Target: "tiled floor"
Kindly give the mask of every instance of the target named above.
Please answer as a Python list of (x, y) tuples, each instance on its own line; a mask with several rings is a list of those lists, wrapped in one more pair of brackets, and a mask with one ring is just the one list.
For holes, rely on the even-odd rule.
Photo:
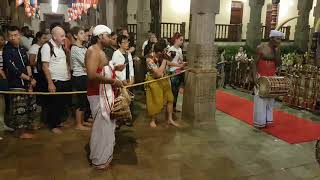
[[(138, 115), (134, 128), (122, 128), (117, 135), (117, 142), (115, 150), (115, 158), (112, 168), (106, 172), (97, 172), (88, 165), (84, 148), (89, 139), (89, 133), (76, 131), (70, 128), (65, 130), (65, 134), (58, 136), (54, 135), (45, 130), (38, 131), (36, 139), (29, 141), (18, 140), (8, 133), (2, 134), (5, 138), (0, 144), (0, 180), (106, 180), (110, 179), (121, 180), (158, 180), (162, 179), (177, 180), (284, 180), (296, 180), (300, 179), (313, 180), (320, 180), (320, 168), (314, 158), (314, 146), (315, 142), (293, 145), (288, 144), (274, 137), (255, 130), (246, 124), (218, 111), (216, 115), (216, 120), (205, 127), (192, 127), (180, 120), (184, 127), (180, 129), (166, 126), (165, 121), (160, 121), (159, 127), (154, 130), (149, 128), (143, 104), (137, 102), (134, 107)], [(310, 113), (293, 110), (280, 106), (284, 109), (305, 117), (315, 119), (318, 118)], [(235, 93), (249, 98), (251, 97), (239, 92)]]

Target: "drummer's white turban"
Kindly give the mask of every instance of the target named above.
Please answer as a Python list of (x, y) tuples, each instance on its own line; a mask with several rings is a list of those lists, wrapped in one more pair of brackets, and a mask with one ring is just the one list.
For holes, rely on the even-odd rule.
[(94, 28), (93, 32), (93, 36), (98, 36), (104, 33), (111, 34), (111, 29), (104, 25), (98, 25)]
[(284, 38), (284, 33), (281, 32), (276, 30), (271, 30), (270, 33), (269, 37), (272, 38), (273, 37), (277, 37)]

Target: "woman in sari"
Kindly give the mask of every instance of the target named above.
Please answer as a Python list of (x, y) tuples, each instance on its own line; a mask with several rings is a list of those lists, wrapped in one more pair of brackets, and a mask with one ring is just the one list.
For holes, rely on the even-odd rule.
[[(171, 90), (170, 79), (164, 79), (162, 80), (150, 83), (145, 85), (146, 93), (146, 101), (148, 114), (151, 118), (150, 127), (155, 128), (157, 127), (156, 122), (155, 116), (160, 113), (165, 105), (167, 106), (167, 116), (168, 124), (179, 128), (179, 124), (175, 122), (172, 118), (174, 97)], [(166, 73), (165, 73), (167, 66), (185, 67), (185, 64), (179, 64), (173, 63), (169, 61), (170, 54), (167, 51), (167, 43), (163, 40), (161, 40), (155, 44), (152, 52), (148, 55), (146, 60), (148, 72), (146, 76), (146, 81), (157, 79), (164, 77)]]

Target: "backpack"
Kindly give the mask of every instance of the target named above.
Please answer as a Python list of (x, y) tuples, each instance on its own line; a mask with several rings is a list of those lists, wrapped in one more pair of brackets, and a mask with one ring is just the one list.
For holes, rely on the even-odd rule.
[[(37, 91), (43, 92), (47, 92), (48, 90), (48, 85), (47, 80), (42, 67), (43, 64), (41, 54), (41, 50), (43, 46), (41, 47), (40, 47), (38, 52), (36, 66), (38, 73), (37, 77), (36, 78), (37, 84), (37, 88), (36, 86)], [(50, 57), (54, 56), (55, 58), (56, 56), (56, 54), (54, 52), (54, 48), (53, 44), (50, 41), (45, 44), (48, 44), (50, 48)], [(67, 59), (67, 63), (69, 63), (68, 60), (68, 53), (63, 45), (63, 49), (66, 55)]]

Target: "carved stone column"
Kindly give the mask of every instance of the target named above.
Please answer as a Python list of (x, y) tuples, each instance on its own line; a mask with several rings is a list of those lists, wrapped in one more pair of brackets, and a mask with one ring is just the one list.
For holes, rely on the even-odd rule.
[(157, 36), (158, 37), (160, 37), (161, 33), (161, 25), (162, 7), (162, 0), (150, 0), (151, 18), (151, 25), (150, 30), (154, 32)]
[(141, 48), (143, 44), (147, 37), (148, 30), (150, 30), (151, 16), (150, 4), (150, 0), (138, 0), (137, 3), (138, 3), (137, 8), (137, 33), (136, 54), (139, 56), (142, 52)]
[(107, 4), (108, 0), (103, 0), (99, 2), (99, 8), (100, 6), (99, 11), (99, 24), (105, 24), (106, 26), (107, 22), (107, 12), (106, 14), (107, 8)]
[[(99, 3), (99, 10), (100, 8), (99, 15), (99, 19), (98, 24), (102, 24), (106, 25), (114, 31), (116, 30), (114, 24), (115, 21), (117, 21), (117, 19), (114, 19), (118, 16), (114, 13), (116, 12), (115, 8), (116, 10), (115, 0), (104, 0)], [(87, 21), (86, 26), (88, 23)], [(84, 20), (83, 24), (85, 22)]]
[(126, 26), (127, 24), (127, 8), (128, 0), (116, 0), (114, 1), (115, 5), (115, 9), (114, 24), (115, 28), (121, 27), (122, 26)]
[(115, 17), (114, 13), (114, 9), (115, 3), (116, 0), (108, 0), (106, 6), (106, 16), (107, 26), (111, 28), (114, 32), (115, 30), (115, 26), (114, 21), (115, 23), (114, 15)]
[(316, 24), (320, 17), (320, 0), (317, 0), (316, 6), (314, 8), (314, 14), (313, 14), (315, 18), (314, 26), (314, 28)]
[(192, 71), (185, 74), (185, 79), (186, 83), (184, 92), (182, 112), (183, 118), (189, 121), (194, 125), (206, 124), (215, 121), (215, 107), (216, 74), (217, 72), (215, 66), (217, 57), (216, 56), (216, 52), (217, 48), (214, 44), (215, 30), (215, 15), (219, 12), (220, 0), (202, 0), (200, 4), (198, 0), (191, 0), (191, 8), (190, 12), (192, 18), (190, 24), (191, 25), (190, 42), (188, 46), (188, 63), (193, 69)]
[(249, 0), (250, 10), (250, 19), (248, 24), (247, 27), (246, 42), (249, 47), (253, 49), (254, 49), (261, 43), (262, 33), (261, 29), (262, 27), (261, 18), (261, 14), (262, 8), (265, 2), (265, 0)]
[[(317, 24), (320, 19), (320, 0), (317, 0), (317, 3), (315, 7), (314, 8), (314, 14), (313, 14), (315, 18), (314, 22), (314, 26), (315, 27), (313, 28), (316, 28)], [(317, 48), (315, 53), (315, 57), (314, 62), (315, 60), (315, 66), (316, 64), (319, 68), (320, 66), (320, 43), (319, 39), (316, 43)], [(318, 28), (316, 31), (318, 31), (319, 33), (317, 34), (320, 34), (320, 30)], [(315, 29), (312, 29), (314, 30), (311, 32), (315, 32), (315, 31)], [(317, 35), (319, 36), (320, 36), (320, 35)]]
[(294, 36), (295, 45), (300, 49), (304, 51), (307, 51), (308, 47), (309, 35), (310, 31), (309, 20), (309, 15), (313, 5), (313, 0), (299, 0), (298, 3), (298, 12), (299, 18), (298, 16), (297, 24), (295, 30), (295, 38)]

